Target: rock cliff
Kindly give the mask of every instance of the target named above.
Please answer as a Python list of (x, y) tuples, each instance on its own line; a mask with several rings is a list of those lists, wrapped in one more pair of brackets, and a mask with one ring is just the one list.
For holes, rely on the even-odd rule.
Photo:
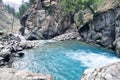
[(119, 40), (118, 42), (120, 35), (120, 17), (119, 19), (120, 15), (120, 1), (116, 0), (115, 1), (111, 1), (111, 3), (109, 4), (107, 9), (96, 12), (95, 15), (94, 15), (92, 20), (87, 23), (84, 24), (86, 25), (81, 26), (83, 27), (79, 29), (80, 36), (82, 37), (84, 41), (89, 43), (96, 44), (102, 47), (114, 50), (116, 50), (116, 51), (118, 54), (119, 56), (119, 45), (118, 47)]
[[(116, 50), (118, 53), (119, 56), (119, 48), (116, 39), (117, 41), (120, 36), (120, 14), (120, 1), (118, 0), (110, 0), (108, 1), (106, 0), (106, 5), (103, 6), (99, 8), (98, 9), (94, 15), (89, 12), (90, 11), (83, 12), (84, 16), (83, 17), (83, 23), (79, 22), (78, 20), (79, 12), (81, 11), (77, 11), (77, 10), (71, 13), (65, 13), (62, 8), (60, 3), (59, 0), (36, 0), (31, 7), (31, 8), (28, 9), (22, 17), (20, 21), (23, 27), (21, 27), (20, 31), (22, 35), (23, 35), (29, 40), (49, 39), (53, 38), (57, 40), (74, 39), (78, 39), (84, 41), (88, 43), (94, 44), (102, 47), (114, 50)], [(75, 36), (74, 37), (73, 33), (76, 33)], [(59, 35), (61, 35), (62, 34), (61, 38)], [(76, 34), (77, 34), (79, 35), (76, 36)], [(69, 35), (71, 36), (66, 36)], [(65, 38), (68, 37), (70, 38)], [(64, 35), (65, 33), (65, 37)]]
[[(120, 20), (118, 18), (120, 17), (118, 16), (120, 12), (119, 13), (120, 9), (120, 5), (119, 3), (117, 4), (111, 8), (107, 9), (106, 11), (98, 12), (94, 15), (93, 20), (88, 23), (87, 23), (80, 29), (79, 30), (81, 36), (86, 42), (91, 43), (97, 44), (103, 47), (110, 48), (108, 49), (113, 49), (114, 51), (114, 46), (116, 45), (113, 45), (113, 43), (116, 39), (120, 37), (120, 31), (119, 33), (120, 25)], [(112, 7), (112, 4), (111, 5)]]
[(26, 39), (32, 40), (45, 39), (50, 39), (56, 36), (64, 33), (71, 25), (71, 18), (70, 14), (65, 13), (61, 7), (59, 3), (60, 2), (56, 2), (53, 0), (36, 0), (31, 7), (31, 8), (28, 9), (22, 17), (20, 21), (23, 26), (20, 30), (20, 33), (21, 31), (22, 35), (25, 35)]

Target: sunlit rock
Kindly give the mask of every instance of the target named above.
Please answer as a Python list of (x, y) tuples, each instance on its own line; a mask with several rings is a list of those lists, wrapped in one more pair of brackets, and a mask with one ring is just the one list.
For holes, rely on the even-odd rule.
[(116, 62), (118, 63), (114, 63), (103, 67), (92, 68), (91, 70), (91, 68), (84, 71), (84, 73), (82, 77), (81, 76), (81, 80), (120, 80), (120, 62)]

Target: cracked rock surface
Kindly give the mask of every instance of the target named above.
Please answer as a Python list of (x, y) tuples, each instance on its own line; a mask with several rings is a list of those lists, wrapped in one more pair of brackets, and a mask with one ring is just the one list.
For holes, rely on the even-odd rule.
[(83, 76), (82, 75), (81, 80), (120, 80), (120, 62), (116, 62), (118, 63), (114, 63), (103, 67), (96, 68), (92, 68), (85, 70)]

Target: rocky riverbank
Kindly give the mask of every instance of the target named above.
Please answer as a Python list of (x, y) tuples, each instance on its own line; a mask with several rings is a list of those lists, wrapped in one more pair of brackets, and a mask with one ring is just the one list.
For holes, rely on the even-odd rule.
[(85, 70), (83, 76), (82, 75), (81, 80), (120, 80), (120, 62), (116, 62), (118, 63), (111, 64), (103, 67), (92, 68)]
[(0, 68), (0, 79), (3, 80), (53, 80), (52, 76), (50, 75), (41, 74), (39, 73), (40, 74), (33, 73), (29, 71), (25, 70), (21, 71), (17, 71), (11, 68)]
[(3, 80), (29, 80), (27, 79), (32, 80), (53, 80), (52, 76), (48, 74), (32, 73), (33, 72), (22, 70), (24, 71), (18, 71), (13, 69), (12, 66), (13, 61), (17, 59), (15, 58), (19, 58), (24, 56), (24, 54), (23, 50), (27, 49), (31, 49), (36, 47), (39, 46), (39, 43), (45, 44), (43, 43), (49, 43), (56, 42), (51, 40), (45, 42), (39, 41), (28, 41), (24, 39), (23, 39), (22, 35), (20, 38), (20, 36), (16, 36), (12, 34), (11, 34), (7, 36), (2, 39), (1, 38), (0, 45), (0, 76), (1, 74), (0, 79)]
[(21, 38), (17, 36), (15, 36), (11, 34), (7, 36), (2, 39), (1, 38), (0, 45), (0, 67), (4, 66), (9, 67), (10, 67), (10, 66), (14, 60), (15, 57), (21, 57), (25, 54), (22, 52), (24, 49), (30, 49), (34, 47), (35, 47), (35, 42), (25, 41), (21, 40)]

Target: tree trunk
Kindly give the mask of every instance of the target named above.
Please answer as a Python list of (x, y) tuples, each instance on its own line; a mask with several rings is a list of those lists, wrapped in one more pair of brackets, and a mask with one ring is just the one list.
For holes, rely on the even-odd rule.
[(11, 28), (11, 34), (13, 32), (14, 20), (14, 15), (13, 17), (11, 26), (12, 30)]

